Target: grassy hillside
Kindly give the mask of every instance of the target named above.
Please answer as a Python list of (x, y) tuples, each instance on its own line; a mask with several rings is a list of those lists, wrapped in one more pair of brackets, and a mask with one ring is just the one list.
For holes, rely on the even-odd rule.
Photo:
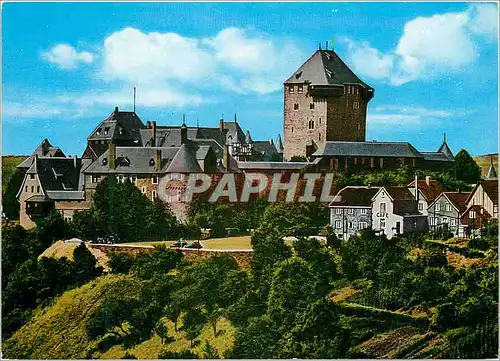
[(28, 157), (26, 156), (2, 156), (2, 193), (4, 193), (11, 176), (15, 170), (17, 166), (18, 165)]
[(497, 171), (498, 172), (497, 166), (498, 162), (498, 154), (489, 154), (480, 156), (473, 157), (473, 158), (477, 164), (481, 167), (482, 176), (486, 176), (490, 165), (491, 159), (492, 156), (493, 158), (494, 164)]
[[(142, 343), (126, 349), (123, 345), (116, 345), (109, 348), (103, 347), (102, 339), (90, 340), (87, 335), (86, 328), (86, 321), (97, 309), (107, 294), (133, 292), (137, 282), (130, 277), (120, 275), (108, 275), (99, 278), (92, 282), (74, 290), (67, 291), (50, 306), (36, 310), (34, 320), (25, 325), (3, 344), (4, 355), (9, 358), (66, 359), (84, 359), (88, 357), (106, 359), (119, 359), (127, 352), (133, 354), (140, 359), (157, 359), (159, 353), (166, 349), (172, 351), (181, 351), (189, 349), (189, 342), (181, 332), (176, 332), (172, 322), (164, 321), (169, 330), (169, 336), (175, 340), (170, 343), (162, 346), (160, 338), (156, 335)], [(207, 324), (204, 329), (197, 344), (192, 350), (196, 354), (203, 355), (202, 349), (207, 341), (217, 349), (220, 355), (232, 345), (234, 334), (234, 330), (228, 321), (222, 318), (218, 321), (219, 336), (215, 339), (211, 327)]]

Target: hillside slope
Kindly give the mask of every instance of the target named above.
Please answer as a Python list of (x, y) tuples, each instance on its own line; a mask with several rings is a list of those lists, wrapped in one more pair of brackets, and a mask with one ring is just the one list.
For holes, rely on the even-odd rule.
[(28, 157), (26, 156), (2, 156), (2, 192), (3, 194), (6, 190), (7, 185), (11, 177), (17, 166), (18, 165)]
[(481, 174), (484, 178), (486, 176), (491, 162), (491, 158), (493, 157), (493, 161), (496, 169), (498, 173), (498, 166), (497, 168), (498, 160), (498, 154), (486, 154), (488, 155), (484, 155), (473, 157), (474, 161), (480, 166), (481, 170)]

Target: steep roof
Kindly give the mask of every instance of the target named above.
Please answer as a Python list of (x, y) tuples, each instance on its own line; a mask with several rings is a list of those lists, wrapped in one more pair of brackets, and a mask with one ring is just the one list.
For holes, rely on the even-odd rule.
[(442, 145), (440, 147), (437, 152), (440, 153), (444, 154), (449, 160), (453, 160), (454, 158), (453, 154), (448, 145), (447, 146), (446, 137), (443, 141)]
[(129, 112), (119, 111), (117, 106), (114, 111), (104, 120), (97, 126), (88, 138), (88, 140), (107, 140), (111, 139), (118, 140), (127, 140), (141, 142), (140, 130), (145, 126), (135, 112)]
[(226, 135), (226, 143), (233, 143), (237, 142), (241, 144), (246, 144), (245, 140), (246, 138), (245, 134), (237, 122), (233, 122), (224, 122), (224, 129), (227, 130)]
[(414, 196), (412, 194), (408, 189), (407, 187), (406, 187), (387, 186), (389, 187), (384, 187), (380, 188), (374, 197), (380, 193), (381, 192), (385, 190), (389, 196), (393, 201), (398, 200), (402, 201), (411, 200), (415, 200)]
[(196, 155), (196, 150), (186, 144), (182, 144), (169, 165), (167, 169), (167, 173), (198, 173), (203, 172), (197, 160)]
[(498, 178), (498, 176), (496, 170), (494, 166), (493, 157), (490, 157), (490, 165), (487, 174), (486, 178), (489, 179), (493, 179)]
[(65, 155), (59, 147), (55, 147), (51, 145), (49, 141), (45, 138), (29, 157), (19, 164), (16, 168), (21, 168), (28, 169), (32, 165), (35, 154), (39, 157), (65, 157)]
[(277, 152), (281, 154), (282, 152), (283, 154), (284, 148), (282, 141), (281, 135), (279, 133), (276, 144), (276, 148)]
[(82, 159), (76, 159), (76, 167), (74, 158), (60, 157), (43, 157), (41, 158), (36, 158), (31, 167), (28, 169), (27, 174), (37, 174), (41, 185), (44, 191), (57, 191), (78, 190), (80, 181), (80, 170), (82, 166)]
[(393, 157), (416, 158), (423, 158), (422, 154), (415, 149), (410, 143), (406, 142), (360, 142), (338, 141), (327, 141), (327, 142), (314, 153), (313, 152), (313, 157), (329, 156), (337, 156), (380, 157)]
[[(442, 192), (447, 190), (441, 186), (437, 180), (431, 178), (428, 182), (424, 179), (419, 179), (417, 187), (428, 202), (434, 201)], [(414, 189), (415, 185), (415, 181), (413, 181), (406, 187)]]
[(254, 141), (253, 146), (253, 152), (263, 157), (264, 159), (269, 158), (274, 154), (278, 153), (275, 146), (268, 141)]
[(446, 197), (455, 208), (460, 214), (464, 211), (465, 211), (468, 197), (469, 197), (470, 193), (452, 192), (444, 192), (443, 191), (442, 196)]
[(318, 50), (284, 82), (287, 84), (302, 83), (309, 82), (313, 85), (332, 85), (359, 84), (366, 88), (373, 89), (357, 77), (333, 50)]
[(338, 191), (329, 206), (331, 207), (346, 206), (360, 206), (371, 207), (372, 199), (378, 191), (380, 189), (377, 187), (361, 187), (347, 186)]

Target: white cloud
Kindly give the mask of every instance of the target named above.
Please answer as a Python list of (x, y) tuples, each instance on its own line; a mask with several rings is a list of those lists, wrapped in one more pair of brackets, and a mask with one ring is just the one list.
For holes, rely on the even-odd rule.
[(387, 105), (375, 106), (372, 111), (367, 116), (367, 121), (369, 124), (380, 125), (414, 125), (439, 121), (444, 119), (460, 117), (470, 114), (471, 110), (461, 109), (431, 109), (423, 107)]
[(385, 79), (391, 84), (397, 86), (411, 81), (433, 77), (437, 75), (461, 70), (465, 67), (472, 65), (478, 56), (478, 51), (481, 41), (485, 39), (497, 38), (498, 30), (497, 16), (498, 10), (495, 4), (473, 4), (465, 12), (438, 14), (429, 17), (418, 17), (406, 23), (402, 35), (394, 49), (386, 53), (376, 49), (366, 42), (356, 42), (346, 38), (342, 39), (348, 48), (348, 57), (354, 68), (360, 75), (375, 79)]
[(265, 94), (281, 89), (283, 79), (298, 66), (303, 54), (292, 43), (285, 41), (280, 47), (268, 36), (260, 34), (250, 34), (247, 30), (236, 28), (226, 28), (210, 38), (190, 38), (174, 33), (143, 32), (137, 29), (128, 27), (110, 35), (104, 42), (104, 68), (102, 73), (106, 79), (118, 79), (131, 84), (152, 85), (173, 88), (172, 84), (188, 85), (192, 89), (221, 87), (226, 90), (243, 93), (250, 92)]
[(26, 104), (17, 102), (4, 102), (2, 105), (2, 118), (48, 118), (59, 115), (63, 113), (63, 109), (59, 106), (52, 104), (44, 102), (38, 102), (34, 101), (28, 107)]
[(82, 63), (92, 63), (94, 58), (92, 54), (86, 51), (79, 52), (73, 47), (67, 44), (58, 44), (53, 47), (49, 50), (41, 53), (41, 58), (49, 62), (57, 65), (60, 69), (69, 70), (75, 69)]

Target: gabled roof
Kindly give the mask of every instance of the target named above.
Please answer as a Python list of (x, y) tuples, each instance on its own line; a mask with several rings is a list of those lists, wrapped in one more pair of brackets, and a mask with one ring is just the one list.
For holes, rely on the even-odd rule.
[(312, 157), (331, 156), (375, 157), (393, 157), (416, 158), (420, 158), (424, 157), (408, 142), (367, 142), (333, 141), (328, 141), (314, 153)]
[(273, 154), (277, 154), (278, 153), (275, 146), (268, 141), (254, 141), (253, 146), (253, 153), (258, 154), (256, 155), (262, 156), (263, 159), (270, 159)]
[(372, 199), (378, 191), (380, 187), (363, 187), (347, 186), (338, 191), (329, 206), (331, 207), (348, 206), (358, 206), (371, 207)]
[(169, 165), (166, 171), (169, 173), (201, 173), (202, 170), (197, 160), (196, 155), (196, 149), (186, 144), (182, 144)]
[(224, 129), (227, 130), (226, 135), (226, 143), (234, 143), (236, 142), (241, 144), (245, 144), (245, 138), (246, 138), (245, 134), (237, 122), (233, 122), (224, 122)]
[(251, 137), (250, 133), (247, 129), (246, 137), (245, 138), (245, 142), (246, 144), (250, 144), (254, 142), (253, 141)]
[(74, 158), (58, 157), (44, 157), (42, 158), (37, 158), (26, 174), (37, 174), (41, 185), (44, 191), (54, 191), (77, 190), (79, 189), (80, 174), (80, 169), (82, 165), (82, 159), (76, 159), (76, 168)]
[(444, 154), (449, 160), (453, 160), (454, 158), (453, 154), (448, 145), (447, 146), (446, 137), (443, 141), (442, 145), (440, 147), (437, 152), (440, 153)]
[(277, 152), (281, 154), (282, 152), (283, 154), (284, 148), (282, 141), (281, 135), (279, 133), (276, 144), (276, 148)]
[(82, 156), (82, 158), (89, 159), (96, 159), (101, 155), (108, 149), (108, 145), (106, 144), (94, 144), (91, 143), (87, 144), (86, 148)]
[(461, 224), (465, 225), (469, 225), (467, 221), (469, 217), (469, 211), (474, 210), (476, 213), (476, 218), (489, 219), (491, 218), (491, 216), (485, 208), (481, 205), (471, 205), (460, 215), (461, 223)]
[(494, 166), (493, 158), (491, 155), (490, 160), (490, 165), (487, 174), (486, 178), (489, 179), (494, 179), (498, 178), (498, 175)]
[(443, 197), (447, 199), (449, 202), (457, 211), (460, 214), (465, 211), (466, 207), (466, 203), (470, 193), (452, 192), (444, 192), (434, 200), (434, 202), (429, 205), (429, 207), (435, 204), (439, 199)]
[(492, 179), (488, 180), (482, 180), (478, 182), (473, 190), (470, 194), (468, 199), (467, 200), (467, 204), (479, 187), (480, 185), (484, 190), (484, 191), (492, 201), (494, 205), (498, 205), (498, 179)]
[(377, 192), (372, 198), (372, 200), (377, 197), (379, 193), (385, 191), (391, 199), (393, 201), (399, 200), (400, 201), (415, 200), (415, 198), (411, 192), (409, 191), (407, 187), (402, 187), (389, 186), (385, 187), (381, 187)]
[(51, 145), (49, 141), (45, 138), (35, 150), (32, 155), (19, 164), (16, 168), (21, 168), (28, 169), (32, 165), (35, 154), (39, 157), (65, 157), (65, 155), (59, 147), (55, 147)]
[(454, 160), (452, 157), (451, 159), (447, 157), (444, 153), (438, 152), (419, 152), (424, 156), (424, 160), (428, 161), (439, 162), (454, 162)]
[(285, 84), (303, 83), (308, 82), (313, 85), (333, 85), (358, 84), (366, 88), (373, 89), (357, 77), (333, 50), (317, 50), (297, 71), (285, 81)]
[[(428, 184), (425, 179), (419, 179), (417, 186), (421, 193), (424, 197), (427, 202), (432, 202), (443, 192), (447, 190), (441, 186), (438, 181), (434, 179), (430, 179)], [(406, 187), (414, 189), (415, 185), (415, 181), (413, 181)]]

